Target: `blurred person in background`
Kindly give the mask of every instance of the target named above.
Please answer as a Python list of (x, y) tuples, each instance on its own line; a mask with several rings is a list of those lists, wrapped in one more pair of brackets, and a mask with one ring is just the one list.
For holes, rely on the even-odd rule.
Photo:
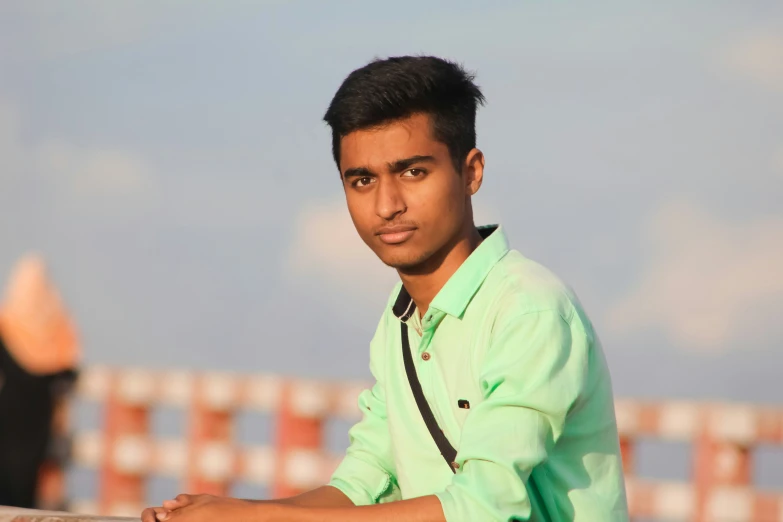
[(385, 264), (396, 269), (402, 282), (393, 290), (370, 346), (370, 367), (377, 383), (358, 398), (363, 419), (350, 430), (350, 446), (328, 485), (286, 500), (254, 501), (186, 494), (142, 513), (143, 522), (166, 520), (189, 522), (223, 520), (357, 521), (362, 520), (446, 521), (543, 521), (622, 522), (628, 520), (620, 451), (609, 373), (598, 337), (574, 293), (550, 271), (511, 248), (501, 226), (475, 227), (471, 199), (482, 185), (485, 157), (476, 146), (475, 116), (484, 97), (470, 75), (457, 64), (434, 57), (401, 57), (375, 61), (351, 73), (339, 88), (324, 118), (332, 129), (333, 157), (338, 167), (350, 215), (361, 238)]
[(48, 280), (43, 262), (38, 257), (26, 257), (19, 262), (12, 273), (0, 310), (0, 505), (28, 508), (37, 507), (36, 495), (39, 484), (39, 473), (46, 459), (52, 440), (52, 424), (58, 399), (73, 381), (79, 353), (74, 329), (57, 292)]

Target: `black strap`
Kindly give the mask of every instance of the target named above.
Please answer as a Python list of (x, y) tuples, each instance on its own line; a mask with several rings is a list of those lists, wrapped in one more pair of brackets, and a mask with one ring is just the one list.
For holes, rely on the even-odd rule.
[(438, 426), (435, 418), (424, 395), (412, 358), (408, 335), (408, 328), (405, 322), (401, 322), (401, 334), (403, 358), (406, 372), (415, 400), (425, 423), (440, 452), (452, 471), (456, 474), (456, 469), (455, 461), (457, 452), (450, 443), (443, 432)]

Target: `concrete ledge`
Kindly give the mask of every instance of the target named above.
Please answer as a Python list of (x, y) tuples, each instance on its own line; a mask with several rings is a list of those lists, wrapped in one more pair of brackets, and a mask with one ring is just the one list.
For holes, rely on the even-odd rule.
[(106, 522), (115, 521), (140, 522), (140, 518), (128, 517), (109, 517), (86, 515), (81, 515), (69, 513), (33, 510), (29, 510), (11, 507), (0, 506), (0, 522)]

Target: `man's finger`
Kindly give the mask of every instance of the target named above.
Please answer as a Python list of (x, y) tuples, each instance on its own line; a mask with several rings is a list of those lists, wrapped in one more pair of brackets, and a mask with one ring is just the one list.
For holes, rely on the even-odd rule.
[(158, 522), (159, 518), (157, 518), (158, 514), (163, 514), (169, 511), (161, 507), (155, 507), (153, 508), (147, 508), (143, 510), (141, 517), (141, 522)]
[(167, 500), (163, 502), (163, 507), (169, 510), (173, 510), (181, 508), (187, 506), (193, 502), (193, 496), (186, 494), (179, 494), (172, 500)]

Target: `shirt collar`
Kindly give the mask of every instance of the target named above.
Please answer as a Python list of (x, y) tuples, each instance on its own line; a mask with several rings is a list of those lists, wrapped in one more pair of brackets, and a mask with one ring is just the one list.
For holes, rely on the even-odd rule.
[[(494, 265), (509, 251), (509, 244), (504, 229), (499, 225), (488, 225), (477, 228), (483, 239), (482, 243), (477, 247), (450, 278), (437, 294), (430, 305), (431, 309), (438, 310), (455, 317), (461, 317), (473, 297)], [(402, 286), (393, 306), (392, 311), (397, 318), (404, 322), (410, 318), (414, 312), (416, 307), (407, 290)]]

